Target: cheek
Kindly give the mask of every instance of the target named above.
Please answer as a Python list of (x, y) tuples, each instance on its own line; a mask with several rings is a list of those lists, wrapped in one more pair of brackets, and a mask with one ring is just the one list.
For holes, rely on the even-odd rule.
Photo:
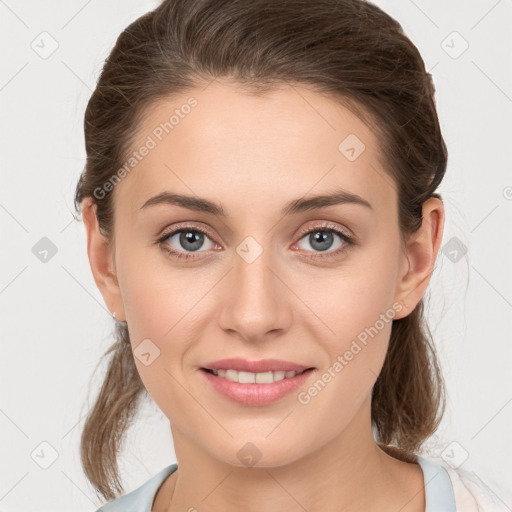
[(130, 251), (125, 251), (125, 255), (119, 262), (118, 272), (120, 285), (126, 316), (133, 336), (132, 341), (135, 345), (145, 338), (154, 338), (158, 340), (171, 336), (181, 320), (186, 316), (192, 298), (201, 293), (199, 280), (192, 281), (188, 272), (177, 269), (171, 270), (170, 264), (166, 261), (164, 253), (157, 247), (145, 248), (134, 248)]
[[(335, 275), (313, 286), (307, 281), (301, 291), (305, 303), (315, 312), (325, 325), (320, 339), (329, 340), (329, 352), (346, 348), (346, 344), (358, 337), (364, 340), (364, 333), (370, 329), (375, 337), (378, 334), (384, 339), (389, 337), (392, 319), (396, 313), (393, 308), (394, 294), (396, 286), (394, 279), (394, 269), (381, 259), (381, 265), (374, 265), (370, 266), (363, 264), (345, 269), (339, 275)], [(374, 326), (379, 333), (375, 333)]]
[(140, 376), (150, 396), (156, 401), (159, 389), (170, 390), (172, 379), (168, 367), (163, 361), (168, 358), (175, 359), (173, 352), (178, 350), (177, 344), (169, 343), (164, 344), (164, 340), (172, 340), (181, 326), (179, 322), (184, 315), (182, 300), (183, 293), (172, 279), (162, 279), (162, 273), (152, 264), (148, 264), (147, 259), (133, 251), (120, 259), (117, 270), (126, 318), (128, 323), (130, 338), (133, 350), (135, 363)]
[(173, 417), (177, 411), (183, 411), (190, 407), (190, 397), (179, 384), (183, 382), (184, 371), (190, 371), (189, 361), (197, 362), (197, 358), (190, 358), (190, 351), (199, 340), (204, 329), (203, 322), (206, 308), (211, 306), (208, 294), (218, 278), (205, 273), (204, 277), (198, 274), (199, 270), (183, 269), (173, 269), (167, 264), (163, 255), (156, 261), (133, 250), (129, 256), (119, 261), (118, 272), (120, 286), (133, 349), (135, 364), (146, 389), (153, 400), (168, 417)]
[(321, 287), (303, 287), (305, 301), (323, 322), (315, 322), (315, 331), (312, 335), (313, 339), (321, 340), (322, 347), (327, 353), (324, 371), (320, 376), (330, 389), (320, 401), (333, 402), (351, 408), (360, 404), (369, 393), (383, 365), (388, 347), (393, 321), (400, 309), (394, 302), (396, 260), (394, 255), (380, 250), (379, 258), (373, 257), (373, 264), (369, 261), (361, 261), (334, 278), (324, 281)]
[(333, 437), (341, 430), (345, 428), (361, 409), (364, 402), (369, 400), (372, 389), (382, 368), (387, 352), (393, 319), (396, 314), (389, 291), (390, 283), (383, 280), (377, 283), (378, 273), (365, 273), (365, 279), (345, 279), (343, 287), (333, 287), (329, 289), (331, 299), (324, 302), (321, 318), (331, 329), (326, 331), (325, 326), (319, 326), (313, 335), (315, 339), (320, 340), (319, 348), (325, 351), (324, 365), (319, 371), (315, 380), (299, 394), (298, 401), (302, 409), (301, 413), (308, 423), (310, 429), (321, 431), (328, 438)]

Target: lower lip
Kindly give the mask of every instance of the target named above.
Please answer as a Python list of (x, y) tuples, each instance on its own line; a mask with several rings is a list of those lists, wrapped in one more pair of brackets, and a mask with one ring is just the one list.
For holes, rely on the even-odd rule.
[(203, 374), (213, 387), (217, 391), (237, 403), (249, 406), (263, 406), (275, 402), (303, 385), (314, 371), (314, 369), (309, 369), (294, 377), (281, 380), (273, 383), (263, 384), (258, 383), (244, 384), (231, 381), (213, 374), (201, 368), (199, 373)]

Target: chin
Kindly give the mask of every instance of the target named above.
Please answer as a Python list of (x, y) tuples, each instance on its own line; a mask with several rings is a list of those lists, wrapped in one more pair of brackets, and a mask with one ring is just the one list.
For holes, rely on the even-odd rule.
[[(297, 451), (297, 441), (289, 437), (290, 445), (283, 446), (282, 441), (277, 438), (273, 441), (262, 436), (261, 441), (254, 437), (252, 441), (245, 441), (238, 443), (236, 441), (220, 453), (216, 454), (218, 459), (223, 461), (229, 465), (241, 468), (276, 468), (285, 466), (294, 463), (302, 457), (302, 454)], [(234, 455), (230, 457), (226, 457), (227, 452)]]

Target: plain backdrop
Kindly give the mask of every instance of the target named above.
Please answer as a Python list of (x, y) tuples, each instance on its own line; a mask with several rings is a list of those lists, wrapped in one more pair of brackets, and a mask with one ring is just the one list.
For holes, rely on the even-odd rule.
[[(0, 511), (93, 511), (99, 506), (81, 468), (78, 449), (89, 385), (91, 402), (98, 389), (104, 366), (93, 376), (94, 367), (111, 342), (113, 322), (92, 277), (86, 252), (84, 225), (74, 219), (73, 198), (76, 182), (84, 165), (83, 113), (101, 68), (119, 33), (133, 20), (157, 6), (157, 1), (131, 0), (16, 1), (0, 1), (1, 72), (0, 76), (1, 144), (0, 223), (1, 227), (0, 298), (2, 356), (0, 417), (2, 476), (0, 482)], [(440, 189), (445, 202), (447, 216), (442, 247), (429, 290), (429, 320), (448, 388), (448, 407), (440, 431), (426, 446), (426, 455), (440, 456), (471, 472), (488, 485), (512, 511), (512, 387), (510, 368), (512, 364), (512, 175), (511, 171), (512, 115), (512, 1), (379, 0), (375, 3), (397, 19), (420, 51), (435, 84), (438, 112), (449, 155), (447, 175)], [(138, 486), (165, 466), (176, 461), (167, 419), (151, 401), (144, 406), (135, 425), (129, 432), (121, 463), (126, 492)]]

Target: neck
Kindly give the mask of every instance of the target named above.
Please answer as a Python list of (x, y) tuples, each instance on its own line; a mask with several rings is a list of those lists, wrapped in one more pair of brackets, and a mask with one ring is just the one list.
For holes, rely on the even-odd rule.
[[(353, 512), (367, 510), (414, 512), (425, 511), (423, 474), (419, 465), (400, 461), (386, 454), (374, 441), (369, 420), (369, 400), (351, 423), (339, 435), (327, 442), (323, 446), (284, 466), (270, 467), (237, 467), (219, 460), (200, 448), (179, 429), (173, 427), (172, 431), (178, 462), (178, 469), (169, 477), (154, 503), (152, 512), (173, 512), (198, 509), (205, 512), (222, 510), (228, 512), (241, 510), (274, 512), (285, 510), (296, 512), (334, 511)], [(370, 425), (366, 430), (363, 425)]]

